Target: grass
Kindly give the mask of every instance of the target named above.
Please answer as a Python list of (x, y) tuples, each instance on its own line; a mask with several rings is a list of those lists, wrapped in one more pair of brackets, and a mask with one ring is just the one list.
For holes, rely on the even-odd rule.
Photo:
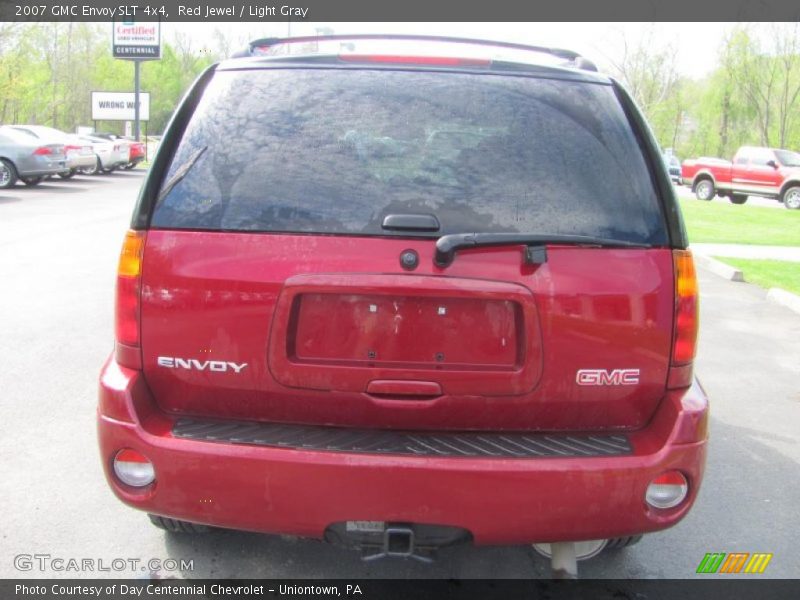
[(680, 202), (689, 236), (690, 242), (703, 243), (727, 243), (757, 245), (800, 246), (800, 210), (791, 210), (742, 205), (725, 204), (717, 202), (707, 202), (691, 199), (681, 199)]
[(800, 263), (775, 260), (761, 260), (720, 257), (714, 257), (718, 260), (742, 270), (745, 280), (765, 288), (778, 287), (796, 294), (800, 294)]

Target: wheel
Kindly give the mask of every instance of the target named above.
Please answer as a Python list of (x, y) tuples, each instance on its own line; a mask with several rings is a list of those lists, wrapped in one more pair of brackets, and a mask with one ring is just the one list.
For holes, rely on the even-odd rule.
[(69, 179), (73, 177), (76, 173), (78, 169), (70, 169), (70, 170), (57, 174), (63, 179)]
[(81, 173), (87, 175), (94, 175), (98, 173), (101, 167), (100, 158), (96, 156), (96, 160), (94, 165), (90, 167), (82, 167), (80, 170)]
[(147, 515), (154, 526), (167, 531), (178, 533), (189, 533), (191, 534), (206, 533), (211, 529), (207, 526), (188, 522), (150, 514)]
[(729, 196), (730, 202), (734, 204), (740, 205), (746, 203), (748, 199), (748, 196), (743, 194), (733, 194)]
[(800, 209), (800, 186), (795, 186), (787, 189), (783, 195), (782, 199), (783, 199), (784, 206), (788, 209), (796, 210)]
[(640, 535), (609, 539), (606, 544), (605, 549), (613, 550), (625, 548), (637, 544), (643, 537), (640, 533)]
[(696, 196), (699, 200), (708, 201), (712, 200), (715, 194), (714, 183), (709, 179), (702, 179), (696, 183), (695, 188), (695, 192)]
[(125, 165), (122, 167), (126, 170), (130, 170), (133, 169), (136, 165), (135, 163), (129, 163)]
[(16, 183), (18, 176), (15, 167), (11, 162), (4, 159), (0, 159), (0, 189), (12, 188)]
[(112, 172), (116, 170), (117, 167), (115, 166), (116, 167), (104, 168), (106, 167), (101, 167), (102, 172), (106, 174), (112, 173)]
[(44, 177), (40, 176), (35, 177), (21, 177), (21, 180), (28, 186), (35, 186), (39, 184), (43, 181)]

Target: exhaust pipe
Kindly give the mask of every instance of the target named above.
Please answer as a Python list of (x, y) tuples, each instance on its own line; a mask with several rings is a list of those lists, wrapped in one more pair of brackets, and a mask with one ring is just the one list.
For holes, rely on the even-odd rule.
[(577, 556), (574, 542), (558, 542), (550, 544), (551, 552), (551, 574), (553, 579), (577, 579), (578, 575), (577, 566)]
[(534, 543), (533, 548), (538, 553), (551, 561), (552, 578), (577, 578), (577, 561), (585, 560), (593, 557), (600, 553), (608, 543), (607, 539), (572, 542), (542, 543)]

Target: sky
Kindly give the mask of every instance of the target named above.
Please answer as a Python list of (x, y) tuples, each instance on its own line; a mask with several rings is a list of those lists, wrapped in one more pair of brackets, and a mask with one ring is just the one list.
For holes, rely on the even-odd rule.
[(675, 48), (678, 71), (681, 75), (700, 79), (714, 68), (719, 48), (725, 34), (736, 23), (458, 23), (319, 23), (285, 22), (207, 23), (163, 23), (162, 37), (168, 40), (177, 32), (190, 36), (194, 47), (201, 51), (217, 27), (238, 48), (247, 41), (258, 37), (312, 35), (320, 28), (332, 28), (336, 34), (357, 33), (404, 33), (459, 36), (516, 42), (575, 50), (598, 65), (601, 71), (610, 71), (612, 64), (621, 58), (624, 38), (632, 45), (643, 39), (660, 46), (671, 44)]

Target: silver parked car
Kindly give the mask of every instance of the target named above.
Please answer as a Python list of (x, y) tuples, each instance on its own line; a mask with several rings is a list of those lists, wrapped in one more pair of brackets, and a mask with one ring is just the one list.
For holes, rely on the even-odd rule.
[(14, 125), (10, 127), (31, 135), (42, 141), (50, 141), (63, 144), (65, 148), (67, 170), (58, 174), (63, 178), (69, 178), (76, 174), (79, 170), (94, 165), (96, 161), (95, 153), (91, 144), (81, 140), (79, 136), (73, 134), (69, 134), (54, 128), (40, 125)]
[(38, 185), (46, 176), (64, 172), (66, 165), (66, 160), (63, 144), (48, 142), (44, 143), (38, 139), (9, 127), (4, 126), (0, 128), (0, 189), (11, 188), (19, 179), (28, 185)]

